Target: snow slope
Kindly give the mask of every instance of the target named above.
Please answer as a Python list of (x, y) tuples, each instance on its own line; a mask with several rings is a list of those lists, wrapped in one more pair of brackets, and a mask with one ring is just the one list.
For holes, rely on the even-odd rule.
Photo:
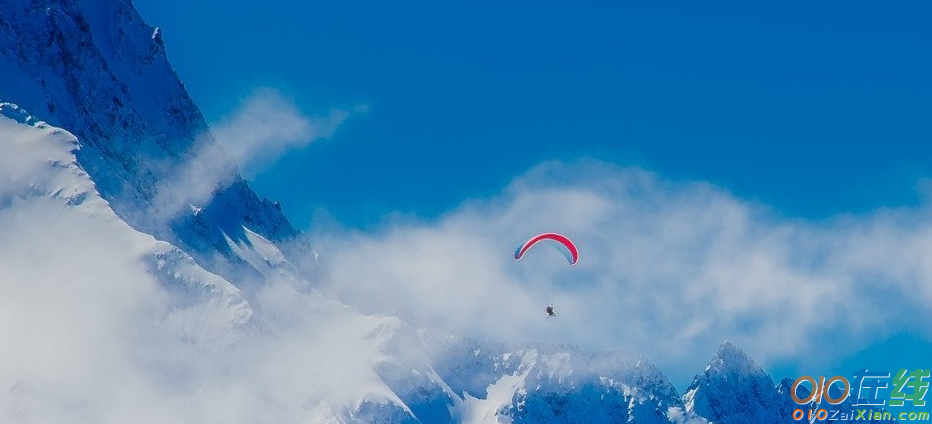
[[(0, 204), (0, 293), (0, 334), (3, 338), (0, 390), (4, 399), (0, 412), (1, 422), (59, 421), (75, 412), (68, 403), (90, 403), (87, 387), (95, 387), (118, 398), (117, 387), (96, 384), (109, 372), (124, 372), (125, 376), (138, 375), (129, 368), (167, 366), (174, 358), (147, 356), (145, 348), (166, 338), (174, 339), (175, 355), (184, 356), (188, 346), (198, 349), (219, 349), (236, 342), (236, 329), (250, 324), (252, 311), (238, 289), (225, 280), (198, 267), (191, 257), (169, 244), (136, 231), (122, 221), (96, 191), (95, 184), (75, 161), (76, 140), (70, 133), (41, 123), (10, 103), (0, 105)], [(91, 403), (82, 409), (97, 409)]]
[[(16, 268), (25, 271), (32, 267), (50, 271), (65, 264), (79, 262), (89, 266), (101, 260), (95, 251), (72, 248), (69, 242), (79, 245), (105, 236), (110, 248), (122, 254), (106, 255), (109, 260), (138, 264), (140, 274), (169, 289), (178, 302), (166, 319), (173, 321), (181, 315), (191, 316), (198, 325), (180, 329), (184, 337), (202, 341), (210, 334), (223, 334), (229, 327), (248, 323), (252, 312), (238, 289), (227, 281), (198, 267), (190, 256), (171, 245), (134, 230), (113, 213), (108, 203), (99, 196), (94, 183), (77, 163), (73, 153), (78, 147), (77, 140), (69, 133), (41, 122), (13, 104), (0, 103), (0, 129), (4, 154), (0, 160), (0, 209), (3, 217), (11, 221), (6, 223), (3, 241), (7, 249), (1, 259), (20, 264)], [(31, 260), (40, 260), (44, 266), (27, 267)], [(6, 274), (4, 281), (11, 284), (17, 278)], [(36, 230), (30, 234), (24, 230)], [(76, 261), (81, 256), (85, 261)]]

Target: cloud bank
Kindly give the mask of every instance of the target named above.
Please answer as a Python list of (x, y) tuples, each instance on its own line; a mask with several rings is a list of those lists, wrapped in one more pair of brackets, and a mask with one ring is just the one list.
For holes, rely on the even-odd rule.
[[(673, 182), (643, 170), (617, 167), (593, 160), (576, 163), (547, 162), (520, 177), (495, 198), (468, 202), (431, 222), (391, 222), (374, 234), (340, 230), (319, 232), (315, 237), (331, 274), (326, 290), (366, 312), (389, 313), (419, 322), (441, 322), (458, 332), (511, 342), (565, 342), (600, 348), (623, 348), (645, 355), (672, 375), (695, 373), (724, 338), (738, 343), (765, 365), (781, 361), (824, 367), (872, 339), (907, 330), (930, 338), (932, 282), (932, 207), (885, 209), (861, 216), (844, 216), (817, 222), (781, 217), (768, 207), (740, 199), (717, 187), (702, 182)], [(513, 247), (538, 232), (555, 231), (569, 236), (580, 246), (580, 264), (570, 268), (559, 253), (541, 245), (519, 262), (512, 261)], [(543, 306), (554, 301), (559, 318), (545, 321)]]
[[(257, 311), (250, 324), (205, 341), (187, 329), (215, 319), (215, 310), (197, 308), (153, 273), (153, 239), (129, 228), (97, 197), (80, 194), (94, 191), (90, 179), (73, 169), (69, 135), (26, 127), (0, 117), (0, 139), (7, 154), (0, 156), (0, 393), (0, 422), (204, 422), (308, 422), (368, 395), (382, 400), (393, 397), (373, 370), (401, 321), (383, 316), (366, 316), (328, 299), (329, 293), (364, 312), (393, 314), (418, 325), (438, 324), (460, 333), (511, 343), (572, 343), (597, 348), (621, 348), (644, 354), (670, 375), (696, 372), (722, 339), (732, 339), (765, 364), (785, 359), (829, 361), (880, 335), (906, 330), (929, 337), (932, 287), (932, 207), (889, 209), (815, 222), (787, 218), (705, 183), (669, 181), (649, 172), (596, 162), (542, 164), (516, 180), (495, 198), (470, 201), (434, 220), (395, 221), (372, 233), (338, 230), (314, 234), (327, 270), (319, 291), (297, 293), (288, 282), (269, 281), (250, 304)], [(580, 264), (569, 268), (560, 254), (541, 245), (519, 262), (511, 260), (514, 246), (540, 231), (557, 231), (573, 237), (581, 249)], [(559, 318), (546, 321), (542, 306), (554, 301)], [(419, 347), (413, 341), (400, 350)]]

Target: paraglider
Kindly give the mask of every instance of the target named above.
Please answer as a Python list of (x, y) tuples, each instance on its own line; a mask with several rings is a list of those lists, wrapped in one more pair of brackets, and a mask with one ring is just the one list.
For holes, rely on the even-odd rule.
[[(533, 237), (516, 248), (514, 256), (515, 261), (519, 260), (524, 256), (527, 251), (540, 242), (546, 242), (556, 248), (560, 253), (564, 255), (570, 265), (576, 265), (579, 258), (579, 253), (575, 244), (568, 238), (562, 235), (555, 233), (544, 233)], [(548, 319), (556, 316), (553, 304), (548, 302), (545, 310)]]
[(540, 242), (547, 242), (558, 249), (566, 258), (570, 265), (574, 265), (578, 262), (579, 256), (578, 250), (574, 243), (568, 238), (562, 235), (554, 233), (544, 233), (533, 237), (516, 248), (514, 257), (516, 261), (521, 259), (527, 251)]

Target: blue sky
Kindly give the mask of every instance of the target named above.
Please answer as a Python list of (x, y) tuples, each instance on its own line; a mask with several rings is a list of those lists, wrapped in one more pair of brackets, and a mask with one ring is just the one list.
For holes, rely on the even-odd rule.
[[(351, 109), (364, 104), (369, 111), (354, 114), (329, 138), (295, 150), (249, 177), (260, 195), (279, 200), (295, 225), (303, 229), (324, 218), (362, 230), (378, 227), (387, 214), (400, 213), (435, 219), (468, 199), (493, 197), (518, 177), (545, 160), (572, 161), (585, 158), (643, 168), (674, 181), (706, 181), (752, 204), (764, 205), (770, 215), (817, 224), (842, 214), (864, 215), (878, 209), (925, 204), (926, 178), (932, 176), (932, 59), (932, 4), (921, 2), (888, 3), (869, 1), (761, 5), (742, 1), (541, 3), (529, 1), (497, 2), (299, 2), (134, 0), (147, 22), (162, 28), (172, 63), (210, 122), (222, 120), (258, 87), (271, 87), (285, 94), (308, 114), (324, 114), (332, 107)], [(929, 353), (930, 343), (919, 336), (889, 332), (876, 334), (876, 340), (887, 340), (852, 356), (853, 361), (888, 364), (904, 345)], [(777, 365), (775, 371), (800, 371), (796, 365)], [(849, 360), (831, 371), (849, 373)]]
[[(672, 178), (707, 180), (793, 216), (816, 217), (917, 202), (916, 182), (931, 174), (932, 58), (926, 52), (932, 43), (932, 6), (919, 2), (888, 4), (863, 1), (840, 4), (756, 5), (745, 2), (602, 2), (573, 5), (533, 2), (297, 2), (136, 0), (137, 7), (151, 24), (163, 27), (171, 61), (210, 121), (221, 118), (256, 86), (272, 86), (287, 92), (307, 112), (367, 104), (370, 113), (350, 122), (330, 140), (296, 151), (252, 180), (262, 194), (278, 199), (298, 226), (308, 225), (314, 208), (322, 208), (344, 223), (363, 226), (378, 222), (387, 211), (404, 211), (430, 216), (455, 206), (465, 197), (494, 193), (516, 176), (545, 159), (593, 157), (624, 164), (637, 164)], [(299, 191), (284, 181), (302, 181)]]

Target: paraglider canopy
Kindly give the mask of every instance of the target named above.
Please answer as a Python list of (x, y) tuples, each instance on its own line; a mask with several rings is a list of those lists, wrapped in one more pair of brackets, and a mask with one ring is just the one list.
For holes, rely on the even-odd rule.
[(575, 265), (578, 261), (579, 255), (578, 250), (574, 243), (565, 236), (555, 233), (544, 233), (533, 237), (524, 243), (518, 246), (515, 251), (515, 261), (520, 260), (527, 251), (540, 242), (546, 242), (553, 246), (565, 256), (570, 265)]

